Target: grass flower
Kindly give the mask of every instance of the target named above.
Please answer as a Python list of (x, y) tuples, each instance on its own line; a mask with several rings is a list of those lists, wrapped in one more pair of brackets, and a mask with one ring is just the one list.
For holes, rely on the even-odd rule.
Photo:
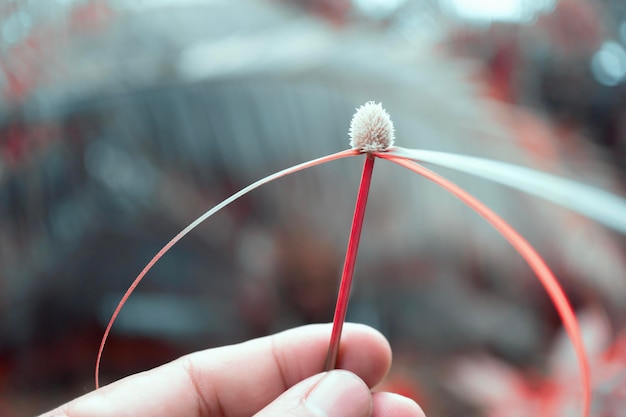
[(394, 146), (394, 127), (389, 115), (380, 104), (369, 102), (358, 108), (351, 122), (349, 132), (351, 149), (325, 156), (287, 168), (259, 180), (229, 197), (199, 217), (170, 240), (150, 261), (132, 283), (119, 302), (105, 330), (97, 356), (95, 375), (96, 388), (99, 386), (99, 370), (105, 345), (113, 324), (125, 302), (155, 263), (173, 246), (198, 225), (237, 199), (267, 183), (296, 172), (343, 158), (364, 156), (364, 165), (356, 202), (333, 323), (333, 327), (325, 369), (334, 369), (339, 348), (343, 323), (346, 315), (352, 280), (375, 160), (382, 159), (408, 169), (433, 182), (459, 199), (489, 222), (520, 254), (537, 276), (554, 304), (576, 353), (583, 394), (583, 415), (588, 417), (591, 400), (591, 381), (589, 364), (576, 315), (558, 281), (546, 263), (532, 246), (515, 230), (493, 211), (463, 189), (420, 164), (425, 163), (452, 169), (478, 176), (551, 201), (588, 217), (620, 232), (626, 232), (626, 201), (609, 193), (568, 180), (522, 167), (491, 160), (439, 152), (409, 149)]

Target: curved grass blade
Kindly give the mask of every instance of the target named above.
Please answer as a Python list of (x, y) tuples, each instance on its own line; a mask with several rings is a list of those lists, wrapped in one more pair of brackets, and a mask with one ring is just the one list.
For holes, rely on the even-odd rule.
[(204, 221), (220, 210), (256, 188), (287, 175), (315, 166), (339, 159), (354, 156), (361, 153), (357, 150), (350, 149), (322, 157), (287, 168), (261, 179), (237, 192), (220, 203), (196, 219), (173, 238), (157, 253), (134, 280), (121, 299), (113, 313), (103, 335), (96, 360), (95, 375), (95, 381), (96, 389), (99, 389), (99, 372), (103, 350), (112, 326), (120, 312), (123, 306), (138, 285), (147, 273), (162, 256), (186, 235)]
[(394, 156), (406, 158), (414, 161), (427, 163), (463, 172), (490, 180), (550, 201), (576, 212), (621, 233), (626, 234), (626, 199), (617, 196), (602, 190), (566, 179), (531, 169), (507, 163), (481, 158), (449, 153), (393, 147), (389, 149), (387, 153)]
[(458, 198), (492, 224), (521, 255), (535, 273), (548, 293), (560, 316), (566, 331), (575, 348), (580, 370), (583, 393), (583, 416), (589, 416), (591, 399), (590, 365), (585, 349), (579, 325), (574, 312), (565, 294), (554, 275), (540, 256), (534, 249), (520, 234), (489, 208), (470, 194), (455, 184), (422, 166), (393, 152), (377, 152), (376, 156), (390, 161), (415, 172), (440, 186)]

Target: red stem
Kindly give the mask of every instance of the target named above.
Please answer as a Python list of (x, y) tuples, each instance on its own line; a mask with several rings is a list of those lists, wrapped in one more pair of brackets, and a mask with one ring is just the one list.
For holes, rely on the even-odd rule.
[(349, 238), (337, 301), (333, 322), (333, 327), (327, 356), (324, 369), (328, 371), (335, 368), (337, 360), (342, 330), (346, 315), (352, 280), (365, 213), (375, 159), (373, 155), (368, 154), (364, 163), (360, 185), (356, 201), (351, 230)]

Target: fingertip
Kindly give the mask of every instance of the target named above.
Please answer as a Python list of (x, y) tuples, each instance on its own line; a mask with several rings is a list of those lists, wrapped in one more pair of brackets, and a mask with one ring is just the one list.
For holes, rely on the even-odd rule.
[(348, 371), (342, 370), (334, 370), (326, 373), (323, 377), (308, 394), (304, 402), (311, 415), (317, 416), (334, 417), (358, 417), (371, 416), (373, 407), (372, 400), (372, 395), (369, 389), (364, 382), (356, 375)]
[(368, 387), (357, 375), (345, 370), (332, 370), (306, 379), (293, 386), (256, 414), (255, 417), (293, 416), (306, 417), (371, 417), (373, 408), (372, 394)]
[(378, 344), (391, 355), (391, 348), (390, 344), (385, 336), (378, 330), (368, 325), (359, 323), (348, 323), (350, 322), (344, 324), (344, 334), (347, 334), (348, 337), (353, 337), (352, 333), (354, 333), (356, 337), (362, 337)]
[(387, 374), (390, 368), (392, 360), (392, 352), (390, 344), (383, 334), (377, 330), (367, 325), (352, 323), (345, 323), (337, 365), (338, 368), (349, 370), (358, 374), (366, 383), (371, 388), (381, 381)]
[(378, 392), (373, 395), (373, 412), (372, 417), (425, 417), (425, 414), (421, 407), (413, 400), (407, 397), (398, 394), (386, 392)]

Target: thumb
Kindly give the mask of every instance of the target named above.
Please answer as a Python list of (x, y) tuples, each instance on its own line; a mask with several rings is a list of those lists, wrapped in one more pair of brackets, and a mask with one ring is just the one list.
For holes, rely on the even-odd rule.
[(349, 371), (341, 370), (335, 370), (317, 375), (304, 380), (289, 389), (258, 413), (255, 417), (275, 417), (279, 416), (300, 417), (369, 417), (372, 413), (372, 395), (366, 384), (357, 376)]

